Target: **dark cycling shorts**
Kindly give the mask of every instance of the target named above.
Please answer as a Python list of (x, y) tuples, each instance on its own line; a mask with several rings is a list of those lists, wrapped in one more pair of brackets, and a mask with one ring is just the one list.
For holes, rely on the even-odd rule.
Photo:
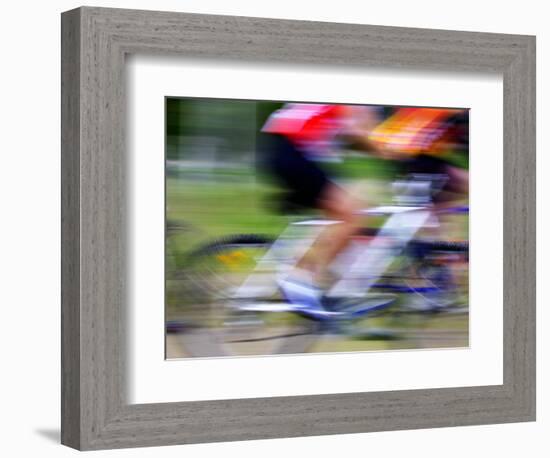
[(403, 161), (403, 172), (411, 174), (446, 174), (447, 172), (448, 162), (431, 155), (421, 154), (410, 159)]
[(261, 134), (259, 141), (260, 167), (275, 179), (278, 184), (283, 188), (284, 192), (282, 206), (287, 206), (313, 208), (318, 208), (319, 200), (327, 187), (331, 182), (326, 173), (317, 163), (306, 158), (285, 136), (273, 134)]
[(431, 155), (421, 154), (412, 158), (402, 162), (401, 173), (406, 174), (432, 174), (445, 175), (448, 181), (444, 185), (440, 191), (434, 197), (434, 202), (444, 202), (456, 199), (456, 195), (455, 184), (449, 174), (449, 168), (453, 166), (445, 160)]

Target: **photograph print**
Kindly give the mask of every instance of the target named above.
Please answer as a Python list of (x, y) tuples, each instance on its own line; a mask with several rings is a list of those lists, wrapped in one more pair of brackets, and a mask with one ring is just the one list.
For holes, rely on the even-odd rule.
[(468, 108), (311, 103), (307, 102), (165, 97), (165, 355), (167, 359), (284, 355), (469, 347), (469, 112)]

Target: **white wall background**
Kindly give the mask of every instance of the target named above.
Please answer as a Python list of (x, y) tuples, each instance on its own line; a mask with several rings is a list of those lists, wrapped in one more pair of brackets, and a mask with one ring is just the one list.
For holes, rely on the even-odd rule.
[[(0, 76), (0, 341), (2, 372), (0, 376), (0, 420), (3, 433), (0, 448), (4, 456), (69, 456), (78, 453), (59, 445), (60, 401), (60, 258), (60, 156), (59, 152), (60, 96), (60, 12), (81, 5), (67, 0), (51, 2), (25, 1), (4, 4), (0, 21), (1, 67)], [(544, 280), (549, 276), (549, 264), (542, 258), (550, 253), (548, 239), (541, 235), (549, 232), (549, 215), (543, 211), (545, 197), (550, 196), (550, 183), (543, 181), (543, 172), (548, 169), (548, 137), (544, 138), (544, 128), (549, 121), (549, 93), (543, 82), (550, 77), (550, 33), (545, 3), (537, 0), (483, 2), (471, 0), (451, 2), (421, 0), (359, 1), (280, 0), (268, 2), (249, 0), (157, 0), (97, 1), (92, 4), (100, 6), (181, 11), (203, 13), (362, 23), (537, 35), (538, 59), (538, 221), (539, 245), (538, 374), (538, 421), (534, 423), (483, 426), (244, 442), (98, 452), (98, 456), (177, 456), (185, 453), (187, 457), (236, 456), (241, 458), (260, 456), (275, 457), (305, 454), (327, 457), (339, 454), (367, 456), (460, 457), (481, 454), (503, 457), (544, 457), (549, 455), (550, 401), (547, 390), (550, 367), (547, 350), (550, 340), (548, 336), (549, 314), (543, 307), (550, 297), (544, 290)], [(30, 110), (35, 110), (33, 129), (30, 133), (25, 123)]]

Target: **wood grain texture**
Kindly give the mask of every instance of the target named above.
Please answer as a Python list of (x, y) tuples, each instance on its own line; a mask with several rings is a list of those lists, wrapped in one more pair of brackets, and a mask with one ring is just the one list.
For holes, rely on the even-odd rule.
[[(84, 7), (62, 15), (62, 108), (63, 216), (62, 357), (62, 443), (78, 449), (96, 449), (348, 433), (534, 420), (535, 416), (535, 38), (526, 36), (188, 14)], [(160, 404), (130, 405), (126, 399), (126, 286), (127, 276), (126, 223), (126, 178), (124, 57), (129, 53), (173, 54), (185, 57), (248, 60), (273, 65), (335, 65), (360, 68), (374, 66), (503, 73), (504, 80), (504, 257), (504, 384), (496, 386), (209, 401)]]
[(62, 284), (61, 299), (62, 303), (61, 352), (62, 367), (61, 380), (61, 407), (62, 413), (61, 436), (62, 443), (78, 448), (80, 435), (80, 337), (79, 326), (80, 320), (79, 239), (80, 216), (79, 212), (80, 178), (79, 156), (80, 142), (80, 16), (77, 10), (65, 14), (62, 22), (61, 39), (61, 90), (62, 94), (61, 109), (62, 122), (61, 143), (62, 168), (61, 173), (61, 222), (62, 240), (61, 247), (62, 265), (61, 278)]

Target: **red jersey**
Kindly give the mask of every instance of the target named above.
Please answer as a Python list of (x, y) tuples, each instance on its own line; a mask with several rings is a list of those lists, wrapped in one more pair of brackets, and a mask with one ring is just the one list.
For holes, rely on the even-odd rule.
[(346, 105), (289, 103), (272, 113), (262, 128), (263, 132), (278, 134), (286, 136), (299, 148), (307, 152), (318, 153), (323, 153), (332, 148), (336, 134), (343, 129), (346, 117)]

